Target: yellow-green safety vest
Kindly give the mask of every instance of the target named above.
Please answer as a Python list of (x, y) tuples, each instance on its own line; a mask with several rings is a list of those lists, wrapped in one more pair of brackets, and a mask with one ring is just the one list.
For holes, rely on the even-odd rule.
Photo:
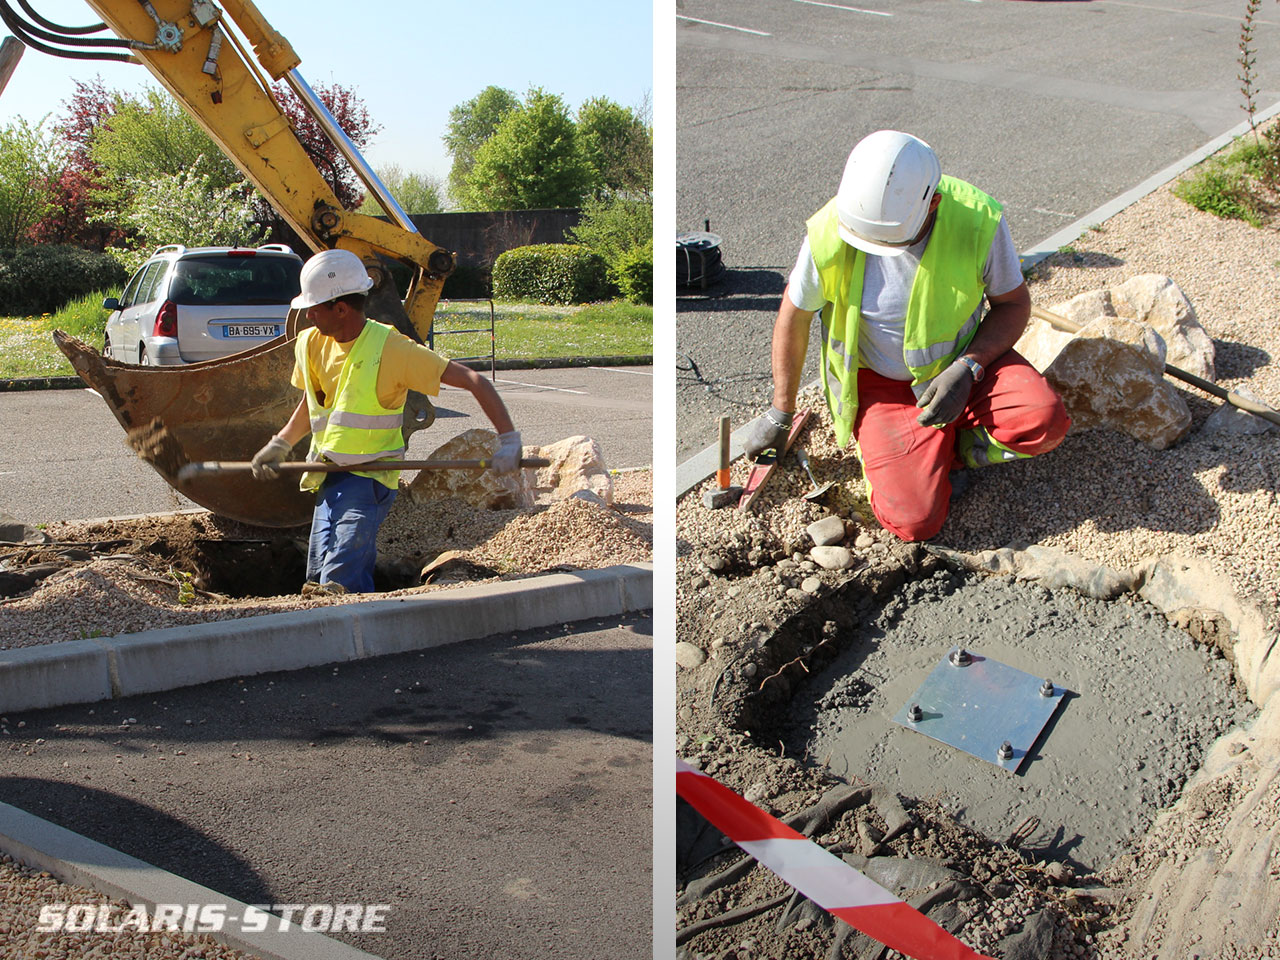
[[(402, 431), (403, 408), (393, 409), (382, 406), (377, 398), (377, 386), (383, 348), (392, 327), (367, 319), (365, 326), (346, 357), (332, 397), (326, 397), (327, 406), (319, 402), (308, 362), (308, 346), (312, 337), (321, 335), (314, 326), (301, 331), (296, 339), (295, 360), (302, 373), (311, 429), (309, 460), (325, 459), (344, 465), (383, 459), (402, 459), (406, 449)], [(398, 487), (399, 471), (354, 471), (357, 475), (372, 477), (395, 491)], [(326, 475), (318, 471), (303, 474), (300, 486), (304, 491), (313, 491), (320, 486)]]
[[(940, 198), (937, 215), (910, 292), (904, 330), (904, 360), (915, 387), (932, 379), (964, 351), (978, 330), (973, 315), (984, 295), (983, 271), (1002, 212), (1001, 205), (974, 186), (952, 177), (942, 176), (937, 192)], [(858, 333), (861, 320), (860, 308), (866, 254), (843, 241), (838, 232), (834, 198), (807, 221), (807, 236), (827, 303), (822, 312), (822, 379), (838, 442), (842, 448), (848, 444), (857, 410)]]

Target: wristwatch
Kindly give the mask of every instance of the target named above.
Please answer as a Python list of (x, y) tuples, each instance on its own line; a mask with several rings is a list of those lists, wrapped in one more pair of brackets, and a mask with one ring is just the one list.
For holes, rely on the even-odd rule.
[(984, 378), (985, 370), (983, 366), (971, 357), (962, 355), (957, 359), (969, 369), (973, 377), (974, 383), (979, 382)]

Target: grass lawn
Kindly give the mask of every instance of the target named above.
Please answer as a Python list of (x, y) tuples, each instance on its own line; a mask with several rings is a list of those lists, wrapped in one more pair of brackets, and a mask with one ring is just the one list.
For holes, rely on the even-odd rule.
[[(519, 303), (494, 303), (494, 348), (498, 360), (602, 356), (648, 356), (652, 354), (652, 307), (616, 301), (578, 306), (549, 306)], [(51, 331), (60, 328), (88, 343), (100, 347), (106, 314), (100, 307), (104, 294), (93, 294), (50, 316), (0, 319), (0, 379), (75, 375), (72, 366), (52, 342)], [(436, 321), (436, 350), (448, 358), (489, 356), (490, 303), (441, 302)], [(482, 333), (446, 333), (482, 328)]]

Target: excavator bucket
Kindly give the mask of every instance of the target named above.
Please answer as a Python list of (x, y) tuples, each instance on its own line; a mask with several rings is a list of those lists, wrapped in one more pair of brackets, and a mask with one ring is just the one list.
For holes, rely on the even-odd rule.
[[(103, 399), (126, 432), (128, 444), (172, 486), (189, 499), (218, 515), (258, 526), (289, 527), (309, 524), (315, 497), (300, 490), (296, 476), (260, 481), (247, 474), (215, 474), (199, 476), (180, 486), (177, 473), (186, 463), (210, 460), (249, 460), (288, 420), (302, 395), (290, 382), (297, 324), (292, 317), (286, 335), (243, 352), (219, 359), (178, 366), (139, 366), (108, 359), (86, 343), (57, 330), (53, 339), (79, 374)], [(412, 392), (405, 407), (404, 436), (431, 424), (435, 412), (427, 398)], [(304, 446), (294, 459), (306, 458)]]

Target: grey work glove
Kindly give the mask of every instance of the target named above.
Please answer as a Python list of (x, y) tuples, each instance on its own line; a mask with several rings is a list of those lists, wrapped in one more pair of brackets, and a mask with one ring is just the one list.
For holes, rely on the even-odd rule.
[(253, 457), (251, 461), (251, 468), (253, 476), (259, 480), (274, 479), (280, 475), (275, 466), (286, 459), (293, 446), (281, 437), (277, 435), (272, 437)]
[(968, 401), (974, 381), (972, 372), (966, 364), (956, 360), (935, 377), (918, 400), (916, 406), (923, 409), (917, 420), (920, 425), (941, 427), (952, 422), (962, 414)]
[(771, 406), (769, 411), (756, 418), (748, 424), (743, 443), (744, 451), (747, 457), (753, 460), (757, 459), (762, 452), (771, 448), (780, 449), (785, 442), (791, 426), (794, 414), (779, 410), (775, 407)]
[(499, 445), (490, 462), (491, 469), (499, 474), (515, 472), (518, 468), (522, 453), (522, 443), (519, 431), (511, 431), (498, 435)]

